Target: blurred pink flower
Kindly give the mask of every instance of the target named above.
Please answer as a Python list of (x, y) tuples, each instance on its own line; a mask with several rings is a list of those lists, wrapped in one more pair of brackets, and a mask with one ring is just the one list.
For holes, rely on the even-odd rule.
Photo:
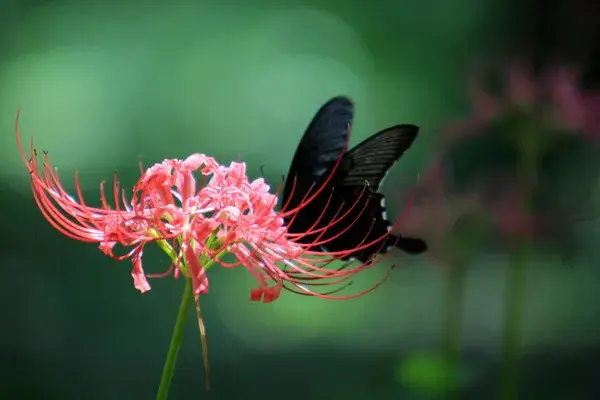
[(520, 238), (543, 234), (546, 227), (541, 215), (527, 212), (525, 208), (525, 198), (522, 192), (507, 180), (491, 179), (474, 184), (471, 190), (461, 194), (452, 194), (445, 186), (443, 172), (445, 167), (443, 163), (433, 165), (419, 184), (410, 210), (403, 220), (401, 228), (403, 234), (422, 237), (427, 241), (429, 249), (428, 255), (435, 264), (451, 266), (454, 249), (454, 241), (448, 241), (460, 217), (471, 215), (485, 218), (499, 238), (503, 240), (510, 238)]
[(420, 181), (415, 194), (415, 198), (401, 225), (402, 234), (413, 236), (423, 237), (428, 244), (429, 249), (427, 254), (435, 264), (441, 264), (448, 266), (452, 264), (451, 258), (452, 256), (448, 238), (460, 217), (464, 215), (484, 212), (482, 203), (477, 193), (457, 194), (452, 194), (447, 191), (444, 180), (444, 171), (445, 165), (441, 162), (437, 162), (424, 174), (424, 178)]
[(560, 115), (563, 121), (567, 126), (578, 130), (589, 138), (596, 140), (600, 140), (600, 92), (588, 90), (580, 90), (578, 82), (581, 74), (577, 71), (563, 67), (556, 67), (547, 77), (554, 101), (560, 111)]
[(479, 191), (487, 191), (492, 193), (482, 194), (494, 227), (501, 239), (532, 237), (543, 234), (544, 225), (542, 216), (532, 211), (528, 211), (525, 206), (526, 200), (525, 192), (516, 185), (508, 180), (493, 180), (491, 179), (487, 182), (483, 182), (477, 186)]
[[(177, 278), (181, 272), (193, 281), (194, 295), (208, 293), (209, 285), (205, 270), (214, 263), (226, 268), (242, 266), (256, 279), (259, 287), (251, 291), (250, 300), (270, 302), (278, 298), (283, 288), (301, 294), (331, 299), (347, 299), (361, 296), (375, 289), (387, 279), (390, 270), (381, 281), (364, 291), (344, 296), (332, 295), (348, 285), (339, 286), (363, 270), (375, 266), (378, 262), (348, 268), (348, 263), (337, 269), (325, 268), (333, 261), (339, 260), (358, 250), (371, 246), (374, 242), (362, 243), (359, 247), (333, 253), (312, 249), (315, 243), (303, 244), (297, 242), (298, 236), (288, 233), (283, 217), (292, 217), (319, 193), (323, 187), (306, 197), (297, 208), (280, 212), (275, 211), (277, 196), (269, 192), (270, 188), (262, 178), (249, 182), (244, 163), (232, 162), (228, 167), (219, 165), (215, 159), (202, 154), (193, 154), (184, 160), (168, 159), (145, 170), (133, 188), (131, 199), (127, 199), (115, 176), (113, 183), (113, 205), (109, 204), (104, 183), (100, 184), (101, 194), (101, 207), (93, 207), (86, 204), (75, 172), (76, 197), (69, 195), (63, 188), (57, 172), (52, 166), (46, 152), (40, 165), (31, 139), (29, 155), (23, 150), (19, 130), (19, 114), (15, 124), (17, 143), (23, 160), (29, 171), (34, 199), (46, 220), (58, 231), (75, 240), (98, 244), (101, 251), (115, 260), (131, 259), (133, 266), (131, 274), (136, 288), (142, 293), (151, 289), (142, 265), (142, 257), (145, 244), (156, 243), (174, 260), (168, 271), (154, 277), (172, 275)], [(326, 230), (341, 222), (344, 216), (333, 220), (328, 227), (308, 231), (302, 236), (315, 235), (318, 242)], [(117, 244), (129, 249), (123, 256), (115, 254), (114, 249)], [(238, 262), (225, 262), (221, 257), (226, 253), (234, 254)], [(195, 173), (201, 176), (200, 182), (196, 182)], [(318, 291), (314, 288), (331, 288), (326, 291)]]
[(537, 77), (529, 64), (518, 60), (511, 60), (504, 72), (505, 91), (498, 96), (492, 95), (481, 81), (480, 73), (473, 74), (469, 80), (467, 92), (472, 108), (472, 114), (466, 119), (444, 129), (448, 137), (463, 137), (472, 135), (484, 128), (493, 120), (504, 116), (516, 109), (525, 114), (530, 114), (541, 110), (542, 123), (547, 127), (563, 127), (580, 132), (591, 138), (600, 139), (600, 118), (598, 111), (600, 104), (600, 93), (582, 89), (579, 83), (580, 74), (578, 70), (557, 64), (548, 67)]

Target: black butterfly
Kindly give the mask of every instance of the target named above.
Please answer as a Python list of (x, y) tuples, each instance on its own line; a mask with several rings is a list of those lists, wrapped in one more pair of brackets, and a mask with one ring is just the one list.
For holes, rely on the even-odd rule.
[[(309, 203), (300, 209), (296, 216), (286, 218), (289, 232), (299, 234), (327, 226), (335, 219), (339, 219), (348, 212), (340, 221), (330, 226), (322, 236), (312, 232), (298, 240), (303, 243), (326, 242), (321, 247), (330, 252), (343, 251), (376, 241), (364, 249), (352, 253), (341, 259), (355, 258), (367, 264), (378, 254), (386, 252), (389, 246), (395, 246), (411, 254), (420, 254), (427, 250), (424, 240), (388, 234), (392, 224), (386, 219), (384, 196), (377, 191), (387, 172), (410, 146), (418, 133), (419, 127), (412, 125), (396, 125), (375, 134), (342, 155), (349, 138), (354, 109), (352, 101), (345, 97), (334, 97), (320, 108), (308, 127), (298, 146), (291, 165), (283, 194), (283, 204), (287, 210), (297, 207), (307, 197), (307, 193), (314, 193), (326, 182), (326, 187)], [(343, 156), (332, 176), (331, 174), (339, 156)]]

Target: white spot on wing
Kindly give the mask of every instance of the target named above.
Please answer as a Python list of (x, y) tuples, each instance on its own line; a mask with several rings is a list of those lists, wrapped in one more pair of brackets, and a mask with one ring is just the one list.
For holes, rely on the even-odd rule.
[[(387, 215), (385, 202), (385, 198), (383, 197), (381, 197), (380, 202), (380, 206), (382, 209), (382, 219), (385, 221), (387, 221)], [(388, 230), (389, 232), (389, 229)]]
[(393, 226), (389, 223), (386, 210), (385, 199), (384, 197), (381, 197), (380, 201), (380, 205), (382, 209), (382, 219), (387, 222), (387, 231), (390, 232), (391, 230), (391, 226)]

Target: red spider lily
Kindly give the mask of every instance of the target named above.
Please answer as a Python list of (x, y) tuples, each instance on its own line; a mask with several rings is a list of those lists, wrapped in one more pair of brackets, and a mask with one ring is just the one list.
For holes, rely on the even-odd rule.
[(454, 194), (447, 192), (442, 174), (444, 165), (441, 161), (430, 168), (418, 189), (414, 203), (402, 226), (403, 233), (425, 237), (430, 248), (428, 254), (435, 264), (451, 265), (451, 255), (447, 239), (461, 216), (471, 214), (477, 214), (486, 218), (490, 228), (502, 240), (517, 240), (529, 237), (540, 238), (547, 234), (549, 219), (547, 215), (526, 210), (524, 193), (515, 182), (505, 177), (489, 177), (473, 184), (471, 190), (463, 194)]
[(451, 234), (458, 220), (464, 215), (476, 213), (483, 214), (487, 213), (480, 197), (475, 192), (464, 194), (453, 194), (448, 192), (444, 180), (444, 162), (436, 162), (424, 174), (424, 178), (420, 180), (420, 184), (416, 190), (415, 199), (411, 204), (410, 211), (403, 220), (402, 233), (413, 236), (425, 237), (429, 247), (428, 256), (433, 264), (444, 267), (450, 266), (452, 262), (452, 248), (447, 239)]
[(597, 112), (600, 102), (600, 93), (581, 89), (579, 82), (580, 72), (576, 69), (556, 64), (548, 67), (537, 77), (528, 64), (517, 60), (512, 60), (508, 65), (505, 71), (505, 91), (501, 96), (495, 96), (490, 94), (480, 81), (478, 73), (471, 77), (468, 87), (468, 94), (473, 110), (472, 114), (469, 118), (446, 129), (446, 135), (453, 137), (460, 137), (472, 135), (484, 128), (493, 120), (503, 116), (516, 108), (524, 113), (530, 113), (542, 106), (542, 123), (549, 127), (558, 127), (562, 126), (582, 133), (596, 139), (600, 139), (600, 119)]
[[(34, 198), (43, 215), (56, 230), (73, 239), (90, 243), (98, 243), (101, 251), (116, 260), (131, 259), (133, 264), (132, 275), (135, 287), (143, 293), (151, 289), (142, 266), (143, 247), (150, 242), (157, 243), (173, 260), (169, 270), (162, 274), (147, 277), (167, 276), (172, 273), (176, 278), (182, 273), (193, 280), (194, 295), (207, 293), (209, 289), (206, 269), (215, 263), (227, 268), (242, 266), (254, 276), (260, 286), (251, 292), (251, 301), (273, 302), (284, 289), (301, 294), (329, 299), (347, 299), (361, 296), (381, 285), (389, 275), (389, 270), (383, 279), (367, 290), (344, 296), (332, 295), (350, 283), (322, 293), (313, 288), (326, 287), (346, 282), (358, 273), (379, 263), (385, 255), (374, 262), (349, 268), (347, 263), (336, 269), (325, 268), (333, 261), (337, 261), (355, 252), (385, 241), (386, 235), (348, 250), (336, 252), (314, 251), (313, 247), (327, 244), (323, 239), (327, 230), (344, 220), (351, 210), (339, 215), (326, 227), (314, 228), (302, 235), (316, 235), (317, 239), (309, 245), (298, 243), (299, 236), (288, 233), (283, 217), (292, 218), (322, 191), (329, 179), (312, 193), (307, 194), (298, 207), (282, 212), (275, 211), (277, 196), (269, 192), (270, 188), (262, 178), (249, 182), (244, 163), (232, 162), (228, 167), (219, 165), (215, 159), (201, 154), (194, 154), (183, 160), (168, 159), (145, 170), (140, 165), (141, 177), (134, 186), (129, 200), (120, 186), (115, 174), (113, 182), (113, 205), (109, 202), (104, 183), (101, 183), (101, 207), (88, 206), (82, 194), (78, 176), (75, 171), (76, 199), (63, 189), (57, 172), (52, 166), (46, 152), (40, 165), (31, 139), (28, 157), (23, 148), (19, 131), (19, 113), (16, 120), (16, 137), (21, 156), (29, 171)], [(237, 262), (228, 263), (221, 259), (227, 252), (237, 257)], [(113, 251), (117, 244), (129, 249), (124, 255), (116, 255)], [(363, 195), (370, 195), (366, 187)], [(197, 183), (195, 174), (202, 178)]]
[[(517, 185), (508, 183), (504, 183), (504, 187), (494, 187), (495, 196), (490, 196), (489, 205), (489, 209), (493, 224), (499, 235), (503, 238), (509, 238), (520, 239), (528, 237), (534, 237), (544, 233), (544, 223), (541, 215), (526, 210), (525, 205), (526, 199), (524, 191), (519, 189)], [(502, 183), (497, 183), (497, 186), (502, 186)], [(485, 183), (479, 186), (485, 188)]]
[[(559, 65), (554, 65), (546, 68), (538, 79), (527, 64), (515, 60), (510, 63), (507, 70), (507, 88), (505, 98), (493, 100), (480, 88), (476, 87), (476, 82), (471, 83), (470, 91), (474, 102), (483, 108), (487, 104), (495, 103), (497, 112), (501, 112), (512, 105), (518, 106), (525, 109), (532, 109), (538, 104), (551, 103), (554, 110), (553, 117), (550, 123), (554, 125), (564, 125), (575, 130), (586, 131), (591, 128), (596, 129), (600, 128), (591, 126), (590, 122), (595, 111), (591, 109), (593, 94), (587, 93), (580, 89), (579, 80), (580, 75), (577, 70)], [(489, 114), (494, 113), (489, 108)]]
[(561, 113), (563, 120), (567, 125), (580, 131), (589, 138), (596, 140), (600, 140), (600, 117), (598, 112), (600, 109), (600, 92), (588, 90), (586, 91), (579, 89), (578, 82), (581, 74), (575, 70), (569, 69), (564, 68), (555, 68), (553, 76), (549, 76), (550, 80), (554, 82), (552, 94), (555, 102), (562, 111)]

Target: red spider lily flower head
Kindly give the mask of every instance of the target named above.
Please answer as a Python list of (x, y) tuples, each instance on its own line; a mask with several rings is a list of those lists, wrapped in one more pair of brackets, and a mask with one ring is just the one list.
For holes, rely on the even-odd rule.
[[(251, 300), (269, 302), (276, 300), (284, 288), (295, 293), (331, 299), (346, 299), (361, 296), (378, 287), (387, 277), (363, 292), (342, 296), (332, 295), (349, 284), (338, 287), (360, 271), (378, 264), (374, 262), (348, 269), (346, 264), (336, 269), (326, 268), (329, 263), (345, 258), (354, 252), (379, 243), (383, 246), (385, 236), (344, 251), (330, 252), (315, 249), (324, 243), (322, 236), (346, 217), (348, 212), (338, 216), (325, 227), (315, 228), (302, 235), (288, 233), (283, 217), (292, 217), (310, 202), (322, 191), (322, 187), (307, 195), (298, 207), (284, 212), (276, 212), (277, 197), (262, 178), (251, 181), (247, 177), (245, 163), (233, 162), (228, 166), (220, 165), (214, 158), (201, 154), (193, 154), (184, 160), (168, 159), (145, 170), (133, 188), (131, 196), (128, 200), (114, 175), (112, 206), (102, 182), (100, 207), (89, 206), (85, 201), (75, 172), (76, 197), (69, 195), (63, 188), (57, 171), (52, 167), (47, 152), (39, 163), (32, 139), (28, 156), (23, 149), (19, 131), (19, 114), (15, 124), (17, 143), (23, 160), (29, 171), (34, 198), (43, 215), (56, 230), (73, 239), (90, 243), (98, 243), (101, 251), (116, 260), (131, 259), (134, 285), (141, 293), (151, 290), (141, 262), (145, 244), (156, 243), (173, 261), (168, 271), (160, 276), (183, 274), (192, 280), (195, 295), (207, 293), (209, 288), (206, 270), (215, 263), (226, 268), (242, 266), (254, 276), (260, 287), (251, 291)], [(316, 235), (316, 241), (310, 244), (298, 243), (299, 236)], [(117, 243), (129, 250), (123, 255), (114, 254)], [(337, 284), (338, 288), (320, 293), (312, 288), (326, 287)], [(228, 253), (235, 255), (237, 262), (227, 262), (221, 258)]]
[[(577, 69), (557, 64), (548, 66), (539, 75), (535, 75), (530, 65), (522, 61), (512, 59), (505, 70), (505, 91), (503, 95), (496, 97), (490, 94), (481, 83), (478, 74), (473, 75), (468, 86), (468, 92), (473, 108), (473, 114), (469, 124), (479, 128), (482, 123), (487, 123), (491, 120), (504, 115), (512, 109), (517, 108), (524, 112), (528, 113), (541, 106), (547, 111), (542, 114), (545, 118), (544, 122), (549, 126), (562, 126), (582, 132), (593, 137), (600, 137), (600, 124), (597, 114), (597, 108), (600, 103), (600, 94), (582, 89), (579, 83), (580, 73)], [(464, 127), (457, 127), (451, 131), (466, 133)]]
[(568, 126), (578, 130), (584, 134), (587, 138), (595, 140), (600, 140), (600, 116), (598, 112), (600, 108), (600, 92), (593, 90), (586, 90), (580, 89), (579, 81), (581, 76), (580, 71), (572, 68), (560, 67), (556, 67), (547, 74), (546, 79), (554, 101), (561, 113), (562, 120)]

